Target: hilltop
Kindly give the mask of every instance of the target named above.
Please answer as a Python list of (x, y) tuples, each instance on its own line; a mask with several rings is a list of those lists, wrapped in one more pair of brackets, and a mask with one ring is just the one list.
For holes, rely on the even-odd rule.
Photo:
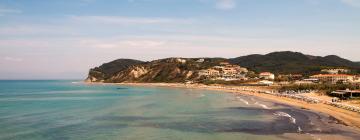
[(138, 64), (144, 63), (143, 61), (130, 59), (119, 59), (106, 63), (102, 64), (101, 66), (90, 69), (89, 74), (87, 80), (88, 81), (94, 82), (98, 82), (103, 81), (110, 78), (115, 74), (130, 67), (131, 66)]
[(296, 52), (284, 51), (286, 52), (275, 52), (264, 55), (257, 54), (238, 57), (236, 58), (229, 59), (230, 62), (234, 64), (240, 65), (256, 72), (269, 71), (278, 74), (295, 74), (293, 73), (302, 74), (310, 74), (321, 71), (321, 69), (328, 68), (338, 67), (352, 69), (356, 71), (360, 69), (360, 64), (340, 57), (335, 55), (329, 55), (324, 57), (318, 56), (307, 55), (302, 53)]
[[(104, 64), (99, 67), (91, 69), (88, 76), (87, 81), (92, 82), (183, 82), (187, 80), (196, 80), (200, 78), (198, 71), (203, 69), (207, 69), (214, 66), (218, 65), (222, 62), (226, 61), (226, 59), (222, 58), (167, 58), (163, 59), (156, 60), (149, 62), (144, 62), (136, 60), (122, 59), (108, 63)], [(199, 60), (204, 60), (200, 62)], [(107, 72), (111, 71), (112, 73)], [(122, 62), (124, 63), (117, 63)]]
[[(275, 52), (264, 55), (256, 54), (238, 57), (229, 59), (223, 58), (169, 58), (156, 60), (148, 62), (130, 59), (120, 59), (101, 65), (101, 66), (90, 69), (88, 78), (86, 80), (89, 82), (161, 82), (183, 82), (189, 80), (197, 80), (202, 79), (198, 72), (201, 70), (210, 68), (218, 65), (222, 62), (228, 62), (232, 64), (247, 68), (251, 71), (259, 72), (268, 71), (277, 74), (302, 74), (307, 75), (320, 72), (321, 69), (328, 68), (345, 68), (353, 70), (355, 72), (359, 72), (360, 68), (359, 62), (354, 62), (334, 55), (330, 55), (323, 57), (304, 54), (297, 52), (284, 51), (286, 52)], [(203, 60), (200, 63), (199, 60)]]

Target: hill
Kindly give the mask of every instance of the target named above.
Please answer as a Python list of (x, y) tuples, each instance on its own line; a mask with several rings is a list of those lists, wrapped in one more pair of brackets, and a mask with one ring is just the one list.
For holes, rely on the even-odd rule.
[[(168, 58), (166, 59), (155, 60), (150, 62), (133, 61), (132, 60), (130, 64), (127, 59), (127, 65), (116, 62), (117, 63), (111, 62), (99, 67), (104, 69), (100, 72), (95, 68), (90, 70), (89, 75), (86, 81), (93, 82), (108, 82), (112, 83), (127, 82), (184, 82), (187, 80), (194, 80), (199, 79), (198, 71), (202, 69), (206, 69), (218, 65), (222, 62), (227, 60), (223, 58), (205, 58), (203, 62), (198, 62), (199, 58)], [(106, 72), (110, 70), (112, 72)], [(119, 65), (118, 67), (115, 65)], [(107, 67), (103, 66), (106, 65)]]
[(353, 62), (334, 55), (324, 56), (326, 57), (307, 55), (297, 52), (285, 51), (287, 52), (275, 52), (264, 55), (256, 54), (234, 58), (229, 59), (221, 58), (169, 58), (156, 60), (149, 62), (145, 62), (137, 60), (127, 59), (120, 59), (101, 65), (101, 66), (90, 69), (88, 77), (85, 81), (92, 82), (111, 82), (109, 83), (118, 82), (183, 82), (187, 80), (198, 80), (201, 78), (198, 74), (199, 70), (206, 69), (218, 65), (222, 62), (229, 62), (247, 68), (251, 71), (260, 72), (268, 71), (277, 74), (299, 74), (308, 75), (318, 73), (325, 68), (347, 68), (359, 73), (360, 71), (360, 66), (359, 62)]
[(359, 64), (342, 58), (334, 55), (331, 55), (323, 57), (317, 56), (307, 55), (297, 52), (283, 51), (285, 52), (275, 52), (264, 55), (260, 55), (258, 54), (245, 56), (229, 59), (230, 63), (239, 65), (245, 67), (249, 68), (251, 70), (258, 72), (265, 71), (269, 71), (278, 74), (292, 74), (296, 73), (301, 74), (310, 74), (318, 72), (324, 68), (329, 68), (338, 67), (347, 68), (355, 70), (359, 70), (360, 66)]
[(130, 59), (119, 59), (106, 63), (102, 64), (101, 66), (90, 69), (88, 76), (86, 80), (86, 81), (97, 82), (103, 81), (111, 77), (116, 73), (128, 68), (129, 67), (138, 64), (144, 63), (143, 61)]

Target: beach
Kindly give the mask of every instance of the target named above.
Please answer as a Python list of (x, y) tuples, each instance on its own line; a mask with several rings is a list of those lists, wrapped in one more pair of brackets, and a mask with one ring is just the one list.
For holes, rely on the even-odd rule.
[(265, 139), (270, 140), (339, 140), (356, 140), (360, 137), (360, 133), (356, 128), (344, 125), (337, 119), (324, 113), (320, 113), (314, 109), (305, 109), (290, 103), (275, 101), (279, 98), (261, 97), (263, 93), (259, 94), (236, 91), (236, 88), (216, 86), (173, 84), (130, 84), (84, 83), (80, 81), (68, 81), (64, 80), (32, 81), (18, 81), (0, 81), (0, 87), (4, 90), (0, 91), (1, 98), (0, 103), (0, 126), (5, 126), (0, 131), (0, 139), (22, 139), (37, 140), (60, 139), (102, 139), (115, 140), (119, 139), (136, 140), (140, 139), (149, 140), (166, 140), (170, 139), (187, 140), (191, 139), (202, 140), (233, 140), (244, 139), (261, 140)]
[(211, 90), (223, 91), (238, 95), (249, 95), (258, 97), (276, 102), (285, 104), (300, 108), (300, 109), (309, 110), (317, 112), (326, 114), (330, 117), (337, 118), (338, 122), (347, 126), (353, 127), (358, 130), (360, 130), (360, 113), (350, 111), (332, 106), (320, 103), (316, 104), (311, 104), (304, 101), (294, 99), (285, 97), (281, 97), (272, 95), (255, 92), (243, 91), (245, 89), (254, 91), (265, 90), (272, 90), (267, 87), (247, 87), (231, 86), (227, 86), (217, 85), (211, 86), (199, 84), (192, 84), (172, 83), (117, 83), (118, 85), (137, 86), (152, 86), (161, 87), (184, 88), (202, 89)]

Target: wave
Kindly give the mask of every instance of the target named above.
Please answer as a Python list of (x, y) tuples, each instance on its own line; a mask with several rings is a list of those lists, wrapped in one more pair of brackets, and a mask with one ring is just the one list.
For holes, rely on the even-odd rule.
[(298, 131), (297, 129), (298, 133), (301, 133), (303, 131), (299, 125), (298, 127)]
[(235, 97), (238, 99), (242, 102), (247, 105), (249, 105), (249, 102), (245, 100), (240, 97)]
[(268, 105), (261, 104), (257, 102), (255, 104), (262, 107), (262, 108), (267, 109), (272, 109), (267, 106)]
[(282, 117), (286, 117), (289, 118), (290, 122), (294, 124), (296, 124), (296, 119), (289, 114), (284, 112), (278, 112), (274, 113), (274, 115)]

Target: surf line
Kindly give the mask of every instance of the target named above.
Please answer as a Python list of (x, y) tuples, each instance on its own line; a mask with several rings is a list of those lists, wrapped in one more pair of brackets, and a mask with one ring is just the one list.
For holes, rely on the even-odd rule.
[(265, 109), (272, 109), (267, 106), (267, 105), (256, 102), (255, 101), (255, 105), (257, 105)]
[(235, 97), (238, 99), (244, 103), (244, 104), (249, 105), (249, 102), (245, 100), (240, 97)]
[[(297, 125), (296, 120), (296, 118), (295, 118), (289, 114), (284, 112), (278, 111), (280, 112), (275, 112), (274, 115), (276, 116), (289, 118), (290, 123), (295, 124), (293, 125)], [(302, 133), (303, 131), (300, 126), (296, 126), (298, 127), (297, 130), (298, 133)]]

